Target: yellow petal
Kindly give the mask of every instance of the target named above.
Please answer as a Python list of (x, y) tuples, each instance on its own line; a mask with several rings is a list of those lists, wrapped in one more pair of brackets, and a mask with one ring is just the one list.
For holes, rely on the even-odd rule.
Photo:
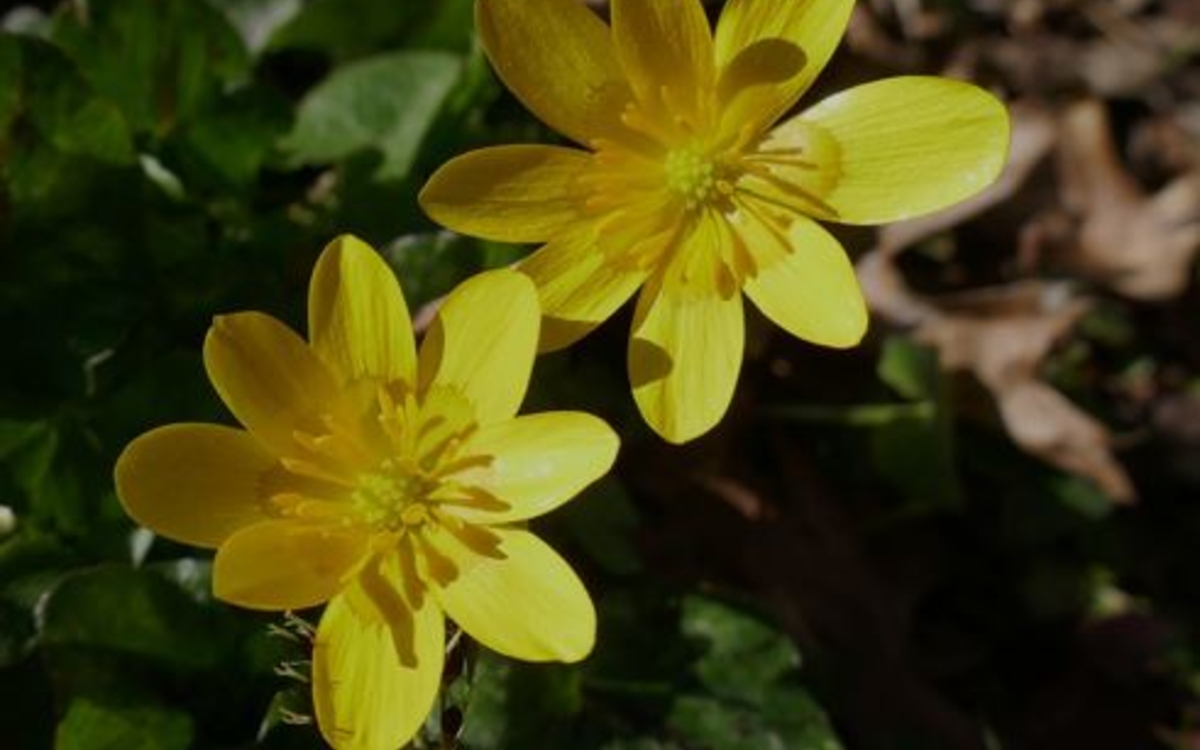
[(438, 385), (454, 389), (473, 403), (477, 422), (484, 424), (510, 418), (516, 414), (527, 388), (536, 350), (540, 317), (536, 289), (527, 277), (510, 270), (497, 270), (480, 274), (467, 280), (450, 293), (422, 345), (420, 353), (420, 379), (422, 392)]
[(204, 343), (204, 360), (209, 377), (220, 396), (236, 418), (275, 455), (283, 456), (295, 452), (293, 432), (308, 425), (322, 411), (328, 411), (337, 399), (335, 382), (326, 367), (299, 336), (275, 319), (261, 313), (247, 312), (216, 317)]
[(742, 51), (722, 68), (717, 87), (717, 101), (720, 114), (718, 140), (743, 147), (761, 133), (780, 113), (777, 108), (787, 84), (804, 72), (807, 59), (803, 50), (791, 42), (776, 38), (758, 40)]
[(611, 0), (612, 34), (618, 58), (634, 91), (644, 106), (667, 105), (665, 112), (690, 118), (694, 126), (705, 126), (696, 119), (704, 110), (701, 96), (715, 85), (715, 70), (711, 30), (703, 8), (698, 0)]
[(625, 131), (619, 117), (632, 95), (622, 75), (606, 25), (579, 0), (476, 0), (476, 24), (485, 50), (500, 79), (538, 118), (559, 132), (581, 144), (598, 137), (621, 138)]
[(823, 220), (838, 220), (837, 211), (827, 203), (828, 195), (833, 191), (841, 177), (839, 163), (840, 147), (829, 131), (799, 118), (793, 118), (749, 144), (743, 158), (748, 170), (736, 184), (737, 197), (754, 205), (764, 216), (778, 219), (800, 214)]
[[(814, 343), (834, 347), (850, 347), (860, 342), (867, 325), (867, 311), (852, 265), (838, 241), (813, 221), (801, 218), (795, 221), (787, 235), (790, 251), (775, 262), (764, 265), (756, 276), (745, 281), (744, 292), (767, 317), (795, 336)], [(750, 246), (758, 239), (755, 234), (746, 234), (745, 239)]]
[[(836, 184), (824, 200), (834, 209), (837, 222), (867, 224), (895, 221), (941, 209), (977, 193), (996, 179), (1008, 156), (1010, 121), (1004, 105), (989, 93), (971, 84), (935, 77), (897, 77), (858, 86), (832, 96), (793, 119), (823, 131), (837, 143)], [(777, 130), (786, 131), (790, 123), (783, 123)]]
[(517, 269), (530, 277), (536, 285), (544, 316), (541, 329), (540, 350), (551, 351), (566, 347), (584, 336), (609, 317), (632, 296), (648, 275), (648, 271), (640, 268), (620, 268), (615, 265), (595, 246), (590, 233), (581, 232), (548, 244), (521, 262)]
[(325, 248), (314, 269), (309, 292), (309, 330), (312, 347), (344, 383), (369, 377), (388, 381), (397, 380), (414, 381), (416, 366), (415, 343), (409, 314), (398, 283), (391, 269), (373, 249), (354, 236), (344, 235), (334, 240)]
[[(771, 92), (769, 96), (757, 97), (756, 107), (740, 109), (735, 118), (725, 117), (732, 126), (758, 132), (785, 113), (809, 87), (837, 48), (853, 10), (854, 0), (730, 0), (723, 11), (717, 25), (715, 37), (716, 61), (722, 77), (733, 76), (744, 80), (743, 85), (768, 81)], [(721, 87), (734, 95), (739, 88), (726, 80)], [(748, 76), (747, 70), (760, 68), (767, 63), (767, 69)], [(769, 83), (773, 79), (783, 79), (776, 83)], [(780, 60), (789, 63), (781, 67)]]
[(539, 145), (488, 147), (458, 156), (440, 167), (422, 189), (418, 200), (425, 212), (435, 221), (461, 233), (511, 243), (542, 242), (550, 238), (564, 226), (578, 220), (579, 190), (575, 180), (589, 166), (590, 158), (585, 152), (576, 149)]
[(275, 463), (274, 458), (249, 433), (242, 430), (209, 424), (172, 424), (144, 433), (126, 446), (117, 461), (114, 472), (118, 497), (128, 514), (139, 523), (168, 538), (202, 547), (215, 548), (238, 529), (266, 519), (257, 490), (262, 479)]
[(619, 446), (619, 438), (604, 421), (583, 412), (547, 412), (519, 417), (482, 428), (463, 445), (463, 454), (492, 456), (491, 462), (486, 467), (470, 470), (455, 477), (458, 481), (480, 487), (510, 507), (505, 511), (455, 510), (459, 516), (473, 523), (499, 524), (520, 521), (541, 515), (569, 500), (611, 468)]
[(389, 625), (378, 612), (370, 608), (352, 606), (345, 595), (331, 600), (322, 617), (314, 645), (312, 666), (313, 700), (318, 726), (325, 740), (336, 750), (397, 750), (415, 736), (433, 706), (441, 681), (444, 662), (444, 617), (435, 604), (427, 599), (423, 607), (412, 613), (411, 623), (417, 658), (415, 666), (405, 667), (398, 659)]
[(213, 577), (214, 595), (221, 599), (240, 606), (269, 611), (306, 608), (325, 602), (343, 587), (345, 577), (368, 552), (368, 537), (358, 529), (288, 520), (269, 520), (247, 527), (234, 534), (221, 545), (214, 560)]
[(502, 539), (500, 549), (504, 559), (482, 556), (464, 546), (448, 543), (438, 547), (455, 561), (460, 573), (448, 586), (434, 588), (433, 592), (450, 618), (473, 638), (494, 651), (526, 661), (577, 661), (587, 656), (594, 643), (596, 620), (595, 610), (586, 589), (566, 562), (552, 549), (533, 534), (519, 529), (496, 527), (488, 530)]
[(639, 296), (629, 342), (627, 366), (635, 400), (648, 424), (668, 441), (681, 444), (706, 432), (723, 416), (731, 400), (742, 360), (744, 333), (741, 296), (737, 288), (726, 288), (717, 258), (722, 255), (722, 232), (729, 231), (712, 220), (703, 221), (676, 253), (672, 266), (648, 282)]

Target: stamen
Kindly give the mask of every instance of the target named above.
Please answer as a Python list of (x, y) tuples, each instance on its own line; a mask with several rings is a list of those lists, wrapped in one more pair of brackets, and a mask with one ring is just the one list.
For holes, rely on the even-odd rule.
[(417, 658), (415, 648), (415, 629), (411, 610), (407, 607), (382, 570), (384, 559), (377, 555), (360, 571), (357, 581), (366, 597), (388, 625), (394, 649), (401, 664), (411, 669), (417, 667)]
[[(803, 202), (808, 204), (823, 214), (822, 218), (835, 218), (839, 215), (834, 208), (822, 200), (814, 193), (790, 181), (781, 178), (764, 165), (750, 163), (746, 165), (748, 173), (761, 180), (788, 196), (796, 198)], [(794, 206), (788, 204), (780, 199), (769, 196), (749, 188), (744, 183), (739, 186), (739, 191), (763, 201), (785, 208), (794, 213), (802, 211)]]
[(439, 504), (454, 507), (461, 507), (490, 512), (501, 512), (511, 510), (511, 505), (503, 501), (481, 488), (473, 486), (464, 486), (446, 490), (446, 494), (437, 493), (433, 499)]
[(752, 202), (743, 200), (739, 202), (739, 206), (757, 220), (777, 242), (785, 254), (790, 254), (793, 250), (784, 230), (779, 225), (776, 219), (768, 215)]
[(402, 584), (405, 597), (413, 610), (423, 607), (425, 591), (416, 565), (416, 555), (411, 537), (407, 536), (400, 540), (396, 546), (396, 558), (399, 564)]
[(452, 560), (430, 543), (425, 534), (416, 534), (411, 536), (420, 547), (420, 552), (425, 564), (429, 577), (439, 584), (444, 586), (454, 581), (459, 575), (458, 567)]
[(289, 472), (301, 476), (328, 482), (352, 489), (356, 486), (353, 479), (330, 470), (312, 461), (301, 459), (284, 457), (280, 459), (280, 464)]
[(477, 454), (459, 457), (441, 462), (436, 468), (434, 475), (440, 479), (444, 479), (460, 472), (477, 468), (488, 468), (493, 462), (495, 457), (488, 455)]
[(287, 492), (281, 492), (272, 496), (267, 500), (272, 512), (280, 517), (302, 520), (334, 520), (347, 522), (351, 520), (347, 512), (347, 506), (343, 503), (307, 497), (299, 493)]
[(440, 525), (465, 546), (478, 554), (495, 559), (506, 559), (506, 555), (499, 549), (501, 541), (500, 537), (482, 526), (467, 523), (448, 514), (438, 513)]

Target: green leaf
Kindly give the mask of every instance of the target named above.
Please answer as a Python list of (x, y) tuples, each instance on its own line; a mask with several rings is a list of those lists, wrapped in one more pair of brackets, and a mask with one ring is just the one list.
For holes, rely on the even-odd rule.
[(269, 48), (295, 48), (323, 52), (337, 62), (369, 54), (385, 46), (388, 41), (394, 41), (422, 15), (428, 13), (429, 4), (410, 2), (397, 2), (393, 0), (315, 0), (271, 36)]
[(375, 150), (382, 158), (373, 176), (378, 180), (400, 180), (406, 176), (425, 136), (459, 77), (462, 62), (455, 55), (436, 52), (398, 52), (374, 57), (339, 68), (310, 92), (301, 103), (295, 128), (280, 144), (289, 155), (293, 165), (334, 163), (362, 151)]
[(937, 395), (940, 382), (940, 374), (936, 350), (920, 346), (904, 338), (894, 336), (886, 339), (877, 367), (877, 376), (903, 397), (913, 401), (930, 399)]
[(288, 23), (302, 11), (304, 4), (301, 0), (208, 0), (216, 7), (222, 11), (230, 22), (239, 32), (246, 48), (256, 55), (264, 49), (275, 32)]
[(769, 692), (762, 709), (762, 718), (767, 726), (776, 727), (785, 739), (784, 746), (809, 750), (842, 750), (842, 743), (837, 737), (826, 713), (808, 691), (797, 687), (786, 687)]
[(55, 750), (185, 750), (192, 744), (193, 724), (190, 716), (183, 712), (149, 704), (109, 705), (87, 698), (76, 698), (71, 703), (56, 732)]
[(473, 750), (502, 750), (519, 747), (552, 747), (565, 745), (554, 741), (566, 728), (565, 719), (578, 715), (583, 704), (582, 675), (578, 666), (545, 664), (528, 665), (512, 661), (488, 652), (481, 652), (475, 664), (463, 720), (462, 745)]
[(448, 292), (459, 282), (482, 266), (482, 254), (478, 244), (469, 238), (449, 232), (431, 232), (403, 236), (381, 248), (381, 253), (393, 268), (403, 288), (405, 298), (414, 309)]
[(128, 164), (134, 157), (131, 133), (119, 110), (108, 100), (98, 97), (73, 63), (56, 48), (38, 39), (0, 35), (0, 138), (21, 117), (27, 117), (38, 137), (34, 142), (21, 141), (18, 145), (25, 148), (49, 145), (62, 153), (87, 156), (113, 164)]
[(718, 601), (691, 595), (683, 600), (681, 630), (684, 635), (701, 643), (706, 653), (695, 663), (694, 671), (701, 682), (713, 695), (726, 697), (761, 705), (772, 685), (799, 667), (800, 655), (790, 639), (757, 618)]
[(474, 0), (438, 0), (423, 18), (424, 26), (410, 40), (411, 45), (423, 48), (442, 49), (465, 53), (469, 51), (474, 34)]
[(215, 193), (230, 189), (247, 189), (254, 186), (260, 169), (278, 141), (291, 127), (291, 104), (281, 96), (264, 87), (246, 87), (222, 98), (211, 110), (180, 131), (178, 143), (171, 143), (171, 155), (186, 175), (188, 184), (197, 184)]
[(89, 0), (86, 13), (77, 10), (60, 15), (51, 38), (73, 58), (101, 94), (115, 103), (135, 129), (161, 136), (205, 110), (225, 86), (248, 74), (249, 59), (237, 33), (219, 11), (197, 0)]
[(23, 491), (32, 504), (32, 499), (41, 495), (50, 477), (50, 470), (59, 447), (58, 434), (50, 424), (42, 421), (27, 422), (11, 421), (0, 421), (0, 459), (6, 466), (16, 486)]
[(1081, 477), (1065, 475), (1053, 475), (1046, 480), (1051, 495), (1065, 507), (1090, 520), (1097, 521), (1112, 515), (1114, 508), (1113, 501), (1095, 485)]
[(213, 613), (204, 609), (179, 588), (155, 574), (119, 566), (106, 566), (79, 573), (64, 580), (51, 594), (45, 606), (41, 631), (41, 644), (48, 646), (93, 647), (141, 657), (169, 668), (185, 672), (211, 669), (218, 662), (224, 645), (216, 636)]
[(841, 750), (842, 746), (834, 734), (826, 716), (805, 691), (794, 688), (773, 692), (770, 697), (771, 711), (753, 710), (730, 702), (702, 696), (682, 696), (675, 703), (667, 719), (670, 728), (692, 744), (711, 750), (775, 750), (779, 748), (795, 748), (803, 750)]
[(891, 337), (885, 342), (877, 367), (878, 378), (905, 398), (917, 402), (911, 405), (899, 405), (893, 419), (881, 423), (869, 433), (871, 455), (878, 470), (909, 502), (909, 512), (938, 508), (956, 508), (962, 505), (962, 493), (954, 460), (953, 416), (945, 383), (941, 373), (936, 352), (902, 337)]

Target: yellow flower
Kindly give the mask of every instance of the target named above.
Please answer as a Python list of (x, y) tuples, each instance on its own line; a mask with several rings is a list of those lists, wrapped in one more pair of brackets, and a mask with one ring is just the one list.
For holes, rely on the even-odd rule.
[(578, 661), (591, 650), (596, 616), (589, 596), (566, 562), (521, 524), (563, 503), (611, 467), (619, 441), (603, 421), (581, 412), (552, 412), (516, 417), (535, 357), (540, 313), (533, 284), (515, 271), (493, 271), (470, 279), (450, 294), (417, 354), (408, 312), (394, 275), (370, 247), (349, 236), (331, 242), (315, 266), (309, 294), (309, 343), (270, 316), (251, 312), (217, 317), (205, 341), (204, 358), (210, 380), (245, 430), (209, 424), (173, 424), (145, 433), (126, 447), (115, 469), (118, 494), (131, 517), (169, 538), (217, 550), (213, 571), (215, 596), (242, 606), (265, 610), (301, 609), (329, 601), (318, 628), (313, 655), (313, 696), (319, 727), (329, 743), (340, 750), (394, 750), (415, 735), (436, 697), (444, 661), (444, 613), (491, 650), (528, 660)]
[(567, 346), (608, 317), (640, 288), (628, 350), (628, 371), (636, 401), (649, 424), (669, 441), (683, 442), (705, 432), (720, 419), (730, 402), (743, 355), (742, 291), (767, 317), (800, 338), (836, 348), (855, 345), (865, 331), (867, 314), (851, 266), (838, 242), (812, 219), (850, 224), (887, 222), (937, 210), (975, 193), (993, 181), (1006, 159), (1009, 126), (1005, 108), (995, 98), (970, 84), (932, 77), (898, 77), (851, 88), (774, 125), (805, 91), (831, 56), (849, 19), (854, 0), (729, 0), (713, 34), (699, 0), (611, 0), (611, 30), (578, 0), (476, 0), (476, 19), (483, 44), (502, 82), (541, 120), (588, 150), (540, 145), (493, 147), (465, 154), (444, 165), (422, 190), (421, 203), (430, 217), (457, 231), (506, 242), (546, 243), (519, 267), (536, 282), (544, 314), (542, 349)]

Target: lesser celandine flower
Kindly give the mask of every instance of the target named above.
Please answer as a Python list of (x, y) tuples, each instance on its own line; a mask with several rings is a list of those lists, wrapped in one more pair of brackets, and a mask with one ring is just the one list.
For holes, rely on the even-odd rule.
[(453, 159), (433, 176), (420, 197), (429, 216), (457, 231), (502, 241), (546, 243), (519, 267), (536, 282), (544, 312), (543, 349), (567, 346), (609, 316), (639, 289), (628, 353), (628, 368), (636, 401), (649, 424), (670, 441), (683, 441), (701, 434), (717, 422), (728, 406), (740, 366), (743, 344), (742, 291), (767, 317), (802, 339), (833, 347), (853, 346), (865, 332), (866, 313), (852, 268), (839, 243), (813, 220), (855, 224), (888, 222), (943, 208), (980, 190), (995, 178), (1007, 156), (1008, 120), (1004, 107), (988, 93), (965, 83), (932, 77), (899, 77), (851, 88), (778, 123), (829, 60), (848, 21), (854, 0), (728, 0), (713, 34), (699, 0), (611, 0), (611, 29), (577, 0), (476, 0), (476, 18), (483, 45), (501, 79), (540, 119), (586, 149), (524, 144), (484, 149)]
[(540, 314), (533, 284), (515, 271), (493, 271), (470, 279), (450, 294), (417, 355), (408, 312), (393, 274), (373, 250), (352, 237), (341, 237), (324, 251), (314, 271), (309, 296), (309, 343), (270, 316), (245, 312), (216, 318), (204, 346), (205, 363), (213, 385), (245, 430), (207, 424), (174, 424), (145, 433), (128, 446), (115, 467), (118, 493), (130, 515), (156, 532), (187, 543), (215, 548), (214, 593), (225, 601), (262, 610), (302, 609), (328, 601), (315, 638), (312, 669), (314, 705), (321, 733), (338, 750), (395, 750), (412, 737), (428, 713), (439, 687), (444, 657), (444, 612), (481, 643), (497, 651), (526, 660), (579, 660), (592, 648), (596, 616), (587, 592), (565, 562), (521, 523), (566, 501), (610, 468), (619, 443), (603, 421), (576, 411), (517, 416), (535, 356)]

